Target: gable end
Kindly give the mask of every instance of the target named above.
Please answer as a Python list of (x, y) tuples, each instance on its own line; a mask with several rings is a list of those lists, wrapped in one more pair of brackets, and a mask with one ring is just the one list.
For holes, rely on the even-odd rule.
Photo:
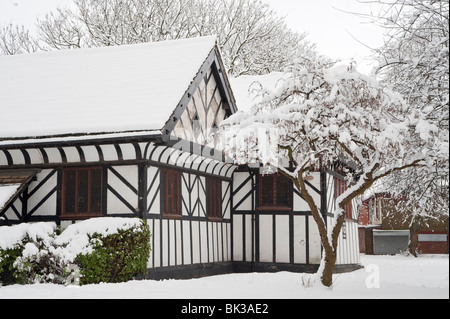
[[(210, 53), (174, 111), (162, 130), (162, 138), (165, 143), (173, 144), (173, 142), (181, 139), (201, 145), (205, 144), (206, 131), (217, 129), (220, 124), (220, 121), (236, 112), (235, 101), (217, 47), (214, 47)], [(215, 109), (210, 109), (214, 98), (215, 100)]]

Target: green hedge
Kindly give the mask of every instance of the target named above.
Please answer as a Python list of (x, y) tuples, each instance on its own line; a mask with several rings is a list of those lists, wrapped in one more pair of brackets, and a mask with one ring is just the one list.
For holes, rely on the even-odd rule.
[(142, 222), (139, 227), (135, 227), (124, 230), (119, 230), (117, 234), (103, 236), (97, 233), (93, 234), (90, 239), (93, 245), (93, 252), (89, 254), (81, 254), (76, 257), (76, 263), (80, 269), (81, 279), (81, 284), (90, 284), (104, 282), (111, 283), (124, 282), (130, 280), (138, 274), (145, 274), (147, 267), (147, 263), (150, 252), (150, 233), (148, 224)]
[[(141, 220), (132, 226), (120, 227), (115, 231), (107, 231), (100, 229), (96, 232), (84, 234), (88, 239), (82, 252), (78, 253), (74, 259), (67, 259), (69, 243), (79, 240), (77, 233), (67, 232), (64, 244), (58, 243), (58, 236), (65, 233), (54, 226), (54, 233), (48, 233), (43, 236), (28, 236), (25, 231), (23, 237), (11, 246), (0, 248), (0, 284), (31, 284), (36, 283), (79, 284), (83, 285), (104, 282), (110, 283), (125, 282), (140, 274), (145, 274), (150, 253), (150, 232), (148, 224)], [(0, 228), (0, 238), (2, 234), (2, 228)], [(115, 219), (120, 224), (120, 219)], [(21, 228), (23, 232), (23, 223)]]
[(16, 260), (22, 253), (23, 249), (23, 245), (18, 245), (17, 247), (3, 250), (4, 249), (0, 249), (0, 285), (4, 284), (5, 285), (13, 284), (17, 282), (17, 281), (14, 275), (15, 270), (13, 265)]

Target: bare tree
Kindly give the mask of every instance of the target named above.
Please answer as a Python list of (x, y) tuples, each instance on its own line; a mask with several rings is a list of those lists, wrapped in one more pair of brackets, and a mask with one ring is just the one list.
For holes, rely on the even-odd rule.
[[(261, 0), (73, 0), (74, 4), (70, 9), (58, 9), (47, 14), (45, 18), (37, 21), (37, 30), (40, 47), (47, 49), (69, 49), (86, 47), (109, 46), (213, 35), (217, 36), (219, 48), (222, 52), (225, 64), (230, 75), (235, 76), (267, 73), (273, 71), (282, 71), (291, 61), (300, 57), (317, 55), (314, 45), (307, 41), (307, 35), (294, 32), (288, 28), (283, 17), (279, 16), (269, 5)], [(14, 50), (1, 48), (4, 54), (12, 54), (24, 52), (19, 42)], [(14, 35), (18, 32), (9, 32)]]
[(38, 40), (31, 36), (29, 31), (23, 27), (15, 26), (10, 24), (0, 28), (0, 54), (7, 55), (11, 55), (25, 53), (30, 53), (35, 52), (41, 50)]
[(82, 25), (77, 20), (77, 18), (74, 13), (67, 9), (58, 8), (55, 12), (51, 12), (46, 15), (44, 20), (38, 21), (38, 32), (39, 38), (49, 49), (58, 49), (56, 50), (79, 48), (83, 47), (84, 31)]

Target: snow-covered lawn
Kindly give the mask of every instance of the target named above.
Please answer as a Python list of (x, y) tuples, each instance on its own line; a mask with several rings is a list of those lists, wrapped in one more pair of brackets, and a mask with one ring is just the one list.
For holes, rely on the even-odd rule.
[(365, 268), (354, 272), (336, 275), (333, 291), (320, 288), (304, 288), (301, 283), (303, 274), (285, 272), (275, 273), (231, 274), (189, 280), (135, 281), (119, 284), (102, 284), (79, 287), (69, 287), (47, 284), (5, 286), (0, 288), (0, 299), (9, 298), (45, 298), (60, 299), (95, 298), (122, 299), (126, 298), (169, 299), (300, 299), (312, 298), (317, 299), (349, 298), (354, 299), (374, 298), (395, 299), (416, 298), (449, 299), (449, 255), (423, 255), (418, 258), (401, 256), (374, 256), (362, 255), (361, 260)]

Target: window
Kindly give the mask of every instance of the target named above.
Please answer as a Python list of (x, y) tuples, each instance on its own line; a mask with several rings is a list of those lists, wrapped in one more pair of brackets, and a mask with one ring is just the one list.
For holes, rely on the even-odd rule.
[[(337, 178), (335, 180), (335, 196), (336, 198), (345, 192), (347, 189), (348, 188), (345, 181)], [(350, 203), (345, 205), (345, 217), (349, 219), (353, 218), (352, 217), (352, 206), (351, 201)]]
[(216, 178), (208, 177), (206, 180), (207, 200), (207, 204), (208, 218), (211, 220), (222, 220), (222, 185), (221, 180)]
[(94, 167), (96, 168), (72, 168), (63, 170), (63, 174), (62, 211), (62, 217), (79, 218), (87, 218), (102, 215), (102, 168)]
[(376, 219), (379, 220), (381, 219), (381, 211), (382, 207), (381, 206), (382, 200), (381, 198), (377, 199), (375, 197), (375, 201), (377, 205), (376, 206)]
[(174, 170), (164, 169), (163, 168), (162, 172), (163, 200), (163, 209), (162, 211), (163, 217), (170, 218), (177, 218), (181, 217), (181, 207), (180, 203), (181, 199), (181, 191), (180, 183), (181, 185), (180, 173)]
[(291, 183), (289, 179), (282, 175), (278, 174), (271, 175), (261, 175), (259, 179), (259, 209), (277, 209), (288, 210), (292, 209), (291, 200)]
[(371, 198), (369, 201), (369, 206), (368, 210), (369, 214), (369, 218), (368, 216), (370, 222), (374, 221), (373, 220), (374, 212), (374, 206), (373, 202), (374, 202)]

